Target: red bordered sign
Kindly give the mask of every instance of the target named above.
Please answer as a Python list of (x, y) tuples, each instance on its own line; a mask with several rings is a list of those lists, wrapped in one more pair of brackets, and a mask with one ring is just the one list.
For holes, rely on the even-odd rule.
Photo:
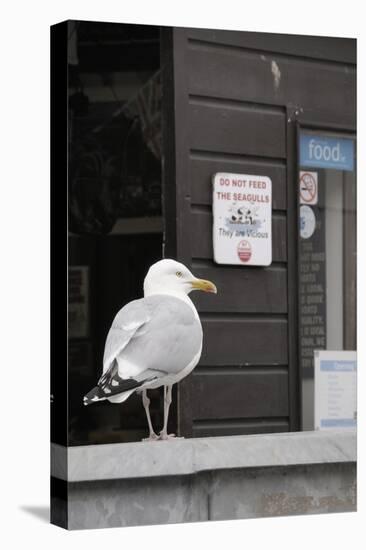
[(318, 176), (317, 172), (300, 171), (299, 184), (300, 204), (314, 205), (318, 203)]
[(214, 261), (219, 264), (250, 266), (269, 266), (272, 261), (272, 182), (268, 176), (219, 172), (213, 175), (213, 243)]

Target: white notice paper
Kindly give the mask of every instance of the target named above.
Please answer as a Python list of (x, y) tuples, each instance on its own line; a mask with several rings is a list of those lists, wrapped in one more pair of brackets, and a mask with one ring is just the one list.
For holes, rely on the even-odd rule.
[(350, 351), (314, 351), (314, 386), (315, 390), (314, 401), (314, 425), (315, 429), (324, 429), (355, 428), (357, 423), (357, 367), (356, 352)]
[(244, 174), (218, 173), (213, 176), (213, 245), (215, 262), (221, 264), (229, 264), (267, 266), (272, 263), (272, 186), (270, 177)]

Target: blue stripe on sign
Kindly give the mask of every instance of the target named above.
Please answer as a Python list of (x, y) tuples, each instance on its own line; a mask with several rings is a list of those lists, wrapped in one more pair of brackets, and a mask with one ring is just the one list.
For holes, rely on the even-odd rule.
[(309, 134), (300, 134), (300, 164), (302, 167), (329, 168), (339, 170), (350, 171), (354, 170), (354, 139), (333, 138), (321, 135)]
[(346, 361), (324, 360), (320, 360), (320, 371), (337, 372), (351, 372), (356, 371), (357, 367), (356, 366), (356, 361)]
[(346, 419), (321, 419), (320, 426), (323, 427), (356, 427), (357, 424), (355, 419), (350, 419), (344, 418)]

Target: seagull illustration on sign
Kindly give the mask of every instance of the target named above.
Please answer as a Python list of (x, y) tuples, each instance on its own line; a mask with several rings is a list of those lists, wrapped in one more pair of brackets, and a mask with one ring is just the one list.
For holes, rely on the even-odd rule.
[[(193, 290), (217, 293), (216, 287), (212, 282), (195, 277), (185, 265), (170, 259), (164, 259), (151, 266), (144, 280), (144, 298), (133, 301), (124, 306), (116, 315), (108, 334), (105, 346), (103, 362), (103, 373), (96, 386), (84, 398), (85, 405), (104, 400), (114, 403), (122, 403), (134, 392), (141, 393), (149, 429), (149, 441), (173, 439), (176, 435), (167, 433), (168, 414), (172, 398), (172, 386), (188, 375), (199, 362), (202, 349), (202, 328), (198, 313), (188, 294)], [(164, 386), (164, 424), (158, 436), (153, 429), (149, 409), (150, 400), (147, 395), (147, 390), (156, 388)]]

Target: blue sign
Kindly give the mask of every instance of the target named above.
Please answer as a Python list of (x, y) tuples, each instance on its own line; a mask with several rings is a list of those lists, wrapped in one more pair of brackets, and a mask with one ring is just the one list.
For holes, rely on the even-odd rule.
[(352, 360), (321, 360), (320, 365), (320, 370), (327, 372), (351, 372), (357, 370), (357, 362)]
[(320, 424), (321, 427), (328, 428), (350, 428), (357, 427), (357, 423), (356, 419), (344, 418), (339, 418), (335, 419), (321, 419)]
[(302, 167), (325, 168), (329, 168), (344, 171), (354, 171), (354, 139), (334, 138), (322, 135), (308, 134), (300, 134), (300, 164)]

